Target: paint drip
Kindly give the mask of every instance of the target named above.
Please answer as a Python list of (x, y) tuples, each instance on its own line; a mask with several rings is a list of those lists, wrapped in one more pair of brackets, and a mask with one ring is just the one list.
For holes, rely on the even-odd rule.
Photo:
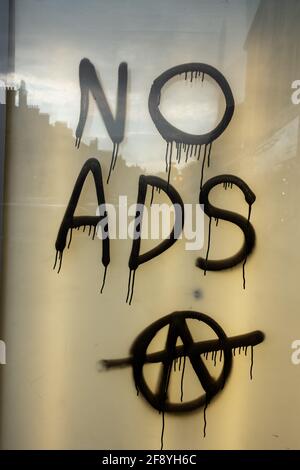
[(61, 269), (63, 256), (63, 252), (61, 251), (56, 251), (55, 261), (54, 263), (53, 270), (55, 270), (57, 262), (58, 260), (59, 262), (59, 264), (57, 274), (59, 273)]
[(200, 185), (200, 189), (202, 189), (203, 183), (204, 174), (204, 170), (206, 158), (207, 149), (207, 145), (205, 145), (204, 149), (204, 153), (202, 163), (201, 172)]
[(111, 172), (115, 169), (116, 164), (119, 150), (119, 143), (114, 143), (113, 145), (113, 149), (112, 153), (111, 160), (108, 177), (107, 179), (107, 183), (108, 185), (111, 176)]
[(163, 403), (162, 404), (162, 409), (159, 413), (161, 412), (162, 414), (162, 420), (161, 439), (161, 450), (163, 450), (164, 437), (165, 425), (165, 404), (167, 396), (167, 392), (169, 385), (170, 378), (172, 369), (172, 361), (168, 368), (166, 381), (165, 386), (164, 390), (163, 388), (162, 399)]
[(184, 386), (184, 377), (186, 362), (186, 356), (184, 356), (183, 361), (183, 365), (181, 377), (181, 395), (180, 399), (182, 403), (183, 401), (184, 389), (183, 384)]
[[(243, 263), (242, 267), (243, 283), (243, 288), (244, 290), (246, 286), (245, 269), (245, 268), (247, 260), (247, 256), (246, 256)], [(250, 222), (251, 212), (252, 207), (250, 203), (248, 209), (247, 225), (249, 225)]]
[[(166, 141), (165, 162), (165, 170), (168, 175), (167, 179), (169, 184), (171, 176), (172, 160), (173, 146), (175, 142), (176, 154), (175, 160), (179, 163), (181, 162), (182, 149), (185, 154), (185, 163), (187, 163), (189, 159), (194, 158), (199, 161), (201, 156), (201, 151), (202, 145), (198, 144), (186, 144), (182, 142), (174, 141)], [(204, 145), (204, 152), (203, 159), (201, 167), (201, 174), (200, 187), (202, 188), (204, 176), (205, 163), (207, 159), (207, 166), (210, 167), (210, 159), (212, 146), (212, 142), (209, 143)]]
[(135, 278), (135, 274), (136, 270), (130, 270), (129, 272), (128, 287), (127, 292), (126, 303), (129, 303), (130, 306), (132, 301), (134, 290)]
[(155, 187), (153, 185), (152, 188), (151, 197), (150, 206), (151, 206), (153, 202), (154, 195), (154, 191)]
[(206, 400), (203, 412), (204, 423), (203, 432), (203, 436), (205, 439), (206, 435), (207, 421), (207, 408), (209, 403), (207, 397)]
[(253, 354), (253, 346), (251, 346), (251, 356), (250, 371), (250, 380), (254, 379), (253, 378), (253, 365), (254, 361)]
[[(208, 257), (210, 248), (211, 238), (211, 217), (209, 217), (209, 221), (208, 238), (208, 242), (206, 256), (205, 263), (207, 264)], [(204, 275), (206, 275), (206, 266), (204, 270)]]

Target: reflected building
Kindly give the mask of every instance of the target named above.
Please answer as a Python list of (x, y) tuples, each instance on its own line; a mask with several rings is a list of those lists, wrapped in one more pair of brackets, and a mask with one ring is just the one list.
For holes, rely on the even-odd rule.
[[(83, 164), (89, 157), (97, 157), (101, 163), (105, 192), (109, 193), (114, 185), (113, 178), (126, 181), (127, 178), (137, 181), (142, 169), (136, 166), (127, 166), (125, 161), (120, 155), (110, 185), (105, 184), (110, 163), (111, 153), (98, 150), (98, 139), (91, 140), (89, 144), (82, 142), (79, 149), (75, 149), (73, 131), (63, 122), (50, 123), (50, 115), (41, 112), (38, 106), (28, 104), (26, 84), (22, 81), (19, 90), (7, 90), (7, 124), (6, 147), (6, 202), (26, 204), (63, 204), (67, 202), (76, 179)], [(137, 186), (129, 185), (136, 194)], [(95, 203), (94, 193), (91, 194)]]
[(300, 3), (296, 0), (285, 2), (278, 0), (261, 0), (255, 15), (245, 43), (245, 49), (247, 53), (247, 61), (245, 91), (245, 100), (243, 104), (242, 136), (245, 158), (249, 158), (254, 172), (257, 176), (257, 182), (260, 186), (260, 197), (264, 199), (265, 209), (269, 214), (262, 223), (262, 227), (266, 228), (269, 233), (273, 230), (289, 220), (294, 220), (294, 211), (298, 201), (297, 187), (300, 174), (300, 167), (298, 161), (300, 155), (299, 122), (300, 105), (293, 105), (291, 98), (293, 90), (291, 86), (294, 80), (300, 79), (300, 45), (298, 39), (298, 34), (300, 17)]
[[(122, 155), (119, 155), (116, 167), (112, 175), (110, 183), (106, 185), (106, 181), (111, 159), (111, 152), (99, 150), (98, 138), (91, 140), (89, 144), (82, 141), (79, 150), (74, 147), (75, 140), (72, 129), (63, 122), (50, 123), (50, 114), (42, 113), (37, 105), (29, 105), (25, 83), (22, 81), (18, 90), (8, 90), (7, 95), (7, 124), (6, 147), (6, 202), (25, 204), (66, 204), (76, 179), (83, 164), (89, 157), (97, 157), (101, 164), (104, 187), (107, 202), (113, 202), (119, 194), (126, 194), (132, 201), (136, 200), (139, 176), (147, 171), (138, 165), (128, 165)], [(171, 182), (180, 191), (185, 185), (184, 179), (187, 179), (187, 190), (191, 194), (191, 185), (197, 195), (199, 191), (200, 163), (193, 161), (180, 169), (174, 164), (172, 169)], [(89, 185), (87, 195), (82, 194), (83, 198), (88, 197), (88, 202), (95, 202), (95, 198), (93, 185)], [(167, 173), (157, 173), (162, 179), (167, 179)], [(199, 172), (195, 173), (195, 166), (199, 167)]]
[(265, 148), (275, 145), (278, 140), (288, 137), (291, 155), (282, 156), (282, 160), (292, 157), (299, 153), (299, 144), (298, 140), (300, 107), (292, 103), (291, 98), (292, 92), (291, 85), (293, 81), (300, 78), (300, 45), (298, 39), (298, 35), (300, 16), (300, 3), (296, 0), (285, 2), (278, 0), (261, 0), (247, 37), (245, 47), (247, 54), (247, 69), (245, 91), (245, 109), (247, 113), (247, 128), (244, 134), (245, 143), (251, 152), (258, 147)]

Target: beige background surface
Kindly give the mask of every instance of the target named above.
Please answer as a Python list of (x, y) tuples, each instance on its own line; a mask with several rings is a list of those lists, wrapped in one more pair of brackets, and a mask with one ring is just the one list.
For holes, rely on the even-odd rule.
[[(26, 81), (29, 99), (10, 106), (6, 177), (4, 277), (1, 300), (4, 322), (4, 337), (7, 347), (7, 365), (1, 367), (1, 448), (51, 448), (156, 449), (160, 447), (161, 417), (135, 391), (131, 369), (99, 372), (99, 359), (125, 357), (133, 340), (150, 323), (175, 310), (193, 309), (211, 315), (230, 336), (259, 329), (266, 333), (265, 342), (254, 349), (254, 378), (249, 378), (249, 357), (235, 356), (231, 375), (224, 389), (207, 409), (207, 437), (203, 439), (203, 410), (181, 417), (166, 415), (165, 449), (299, 449), (298, 433), (300, 369), (291, 363), (291, 342), (300, 337), (299, 302), (299, 269), (300, 265), (298, 204), (299, 196), (299, 108), (291, 103), (291, 82), (299, 78), (300, 64), (297, 28), (300, 13), (298, 1), (188, 1), (183, 3), (175, 1), (127, 2), (64, 2), (64, 8), (54, 7), (55, 2), (26, 1), (17, 1), (16, 40), (16, 76)], [(75, 150), (73, 137), (79, 109), (78, 63), (85, 55), (95, 63), (111, 102), (115, 102), (116, 72), (119, 61), (128, 61), (130, 76), (126, 136), (120, 151), (121, 157), (105, 193), (107, 202), (117, 201), (118, 194), (127, 194), (131, 203), (136, 201), (138, 178), (141, 173), (156, 173), (162, 175), (165, 144), (153, 125), (147, 109), (148, 92), (154, 78), (171, 66), (190, 61), (208, 62), (221, 70), (230, 84), (236, 100), (236, 110), (231, 124), (212, 148), (212, 165), (205, 173), (206, 178), (229, 172), (244, 179), (257, 196), (251, 219), (257, 235), (257, 245), (246, 266), (246, 291), (242, 289), (242, 266), (223, 272), (204, 274), (194, 266), (196, 257), (206, 252), (185, 252), (183, 239), (160, 257), (140, 267), (137, 272), (133, 305), (125, 305), (128, 274), (127, 266), (131, 241), (111, 241), (111, 259), (104, 294), (98, 294), (102, 280), (101, 243), (82, 233), (74, 233), (71, 248), (65, 252), (61, 274), (52, 271), (57, 231), (76, 177), (88, 156), (99, 157), (105, 177), (108, 168), (111, 144), (97, 111), (93, 105), (80, 151)], [(174, 120), (182, 119), (190, 132), (213, 124), (223, 106), (219, 95), (211, 94), (211, 85), (207, 79), (200, 92), (196, 83), (179, 91), (176, 84), (170, 86), (164, 105)], [(225, 257), (235, 252), (242, 241), (239, 229), (221, 220), (217, 228), (212, 223), (211, 258)], [(186, 202), (197, 203), (200, 171), (199, 161), (172, 170), (172, 182)], [(220, 186), (211, 197), (220, 206), (247, 215), (247, 205), (238, 189), (225, 192)], [(94, 213), (96, 207), (93, 187), (90, 178), (77, 213)], [(198, 385), (188, 370), (185, 382), (186, 398), (196, 396)], [(172, 382), (172, 393), (178, 397), (178, 375)], [(99, 137), (98, 146), (88, 141), (93, 137)], [(203, 333), (194, 329), (195, 338)], [(162, 336), (156, 347), (164, 345)]]

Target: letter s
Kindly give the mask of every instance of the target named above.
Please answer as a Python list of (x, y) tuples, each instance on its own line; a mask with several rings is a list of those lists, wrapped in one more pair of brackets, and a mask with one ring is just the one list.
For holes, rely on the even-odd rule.
[[(244, 243), (240, 250), (234, 255), (228, 258), (220, 260), (210, 260), (199, 257), (196, 261), (196, 266), (205, 271), (213, 271), (222, 270), (234, 267), (241, 262), (245, 261), (254, 248), (255, 242), (255, 232), (250, 222), (251, 207), (256, 198), (254, 194), (246, 183), (241, 179), (233, 175), (225, 175), (227, 174), (214, 177), (208, 180), (202, 187), (199, 198), (199, 202), (204, 205), (204, 210), (205, 214), (212, 218), (220, 219), (228, 221), (238, 226), (242, 231), (244, 235)], [(210, 203), (208, 197), (211, 190), (217, 185), (222, 183), (225, 185), (230, 185), (234, 184), (238, 186), (244, 194), (245, 199), (249, 206), (249, 212), (248, 219), (234, 212), (217, 208)]]

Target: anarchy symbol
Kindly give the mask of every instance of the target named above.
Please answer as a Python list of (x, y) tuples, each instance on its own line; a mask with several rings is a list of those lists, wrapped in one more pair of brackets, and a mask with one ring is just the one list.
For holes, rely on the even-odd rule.
[[(147, 327), (135, 340), (130, 351), (130, 357), (119, 359), (113, 359), (100, 361), (105, 369), (128, 366), (132, 366), (136, 388), (153, 407), (161, 412), (186, 412), (207, 406), (212, 398), (223, 389), (232, 367), (232, 350), (243, 350), (247, 355), (247, 348), (251, 346), (251, 362), (250, 375), (252, 379), (253, 355), (253, 347), (264, 340), (264, 335), (260, 330), (228, 338), (218, 323), (209, 316), (199, 312), (191, 311), (181, 311), (172, 313), (158, 320)], [(183, 358), (184, 362), (188, 358), (195, 374), (204, 391), (200, 396), (193, 400), (185, 402), (174, 403), (169, 400), (168, 393), (172, 365)], [(195, 320), (209, 327), (218, 338), (195, 342), (187, 323), (189, 319)], [(160, 363), (161, 367), (157, 390), (153, 392), (148, 385), (144, 375), (144, 366), (150, 363)], [(201, 355), (208, 356), (209, 352), (216, 356), (218, 350), (223, 358), (222, 370), (217, 378), (212, 377)], [(164, 327), (169, 327), (164, 350), (152, 353), (147, 353), (148, 347), (155, 337)], [(177, 345), (177, 338), (181, 339), (182, 345)]]
[[(133, 372), (136, 387), (153, 407), (160, 411), (174, 412), (191, 411), (201, 407), (209, 402), (211, 398), (217, 394), (223, 387), (231, 369), (232, 361), (232, 354), (230, 345), (228, 343), (226, 335), (222, 329), (215, 321), (205, 314), (191, 311), (185, 312), (175, 312), (160, 319), (144, 330), (137, 338), (131, 348)], [(172, 368), (173, 361), (183, 356), (189, 359), (196, 375), (205, 392), (197, 398), (191, 401), (182, 403), (173, 403), (169, 401), (168, 396), (169, 381)], [(222, 351), (224, 359), (222, 371), (216, 380), (210, 374), (201, 356), (201, 352), (203, 352), (203, 343), (195, 343), (186, 321), (188, 319), (195, 319), (209, 326), (218, 337), (218, 349)], [(147, 360), (147, 348), (158, 332), (163, 328), (169, 325), (165, 348), (156, 359), (162, 363), (157, 392), (153, 393), (146, 382), (143, 368)], [(183, 346), (176, 347), (178, 337), (182, 340)]]

